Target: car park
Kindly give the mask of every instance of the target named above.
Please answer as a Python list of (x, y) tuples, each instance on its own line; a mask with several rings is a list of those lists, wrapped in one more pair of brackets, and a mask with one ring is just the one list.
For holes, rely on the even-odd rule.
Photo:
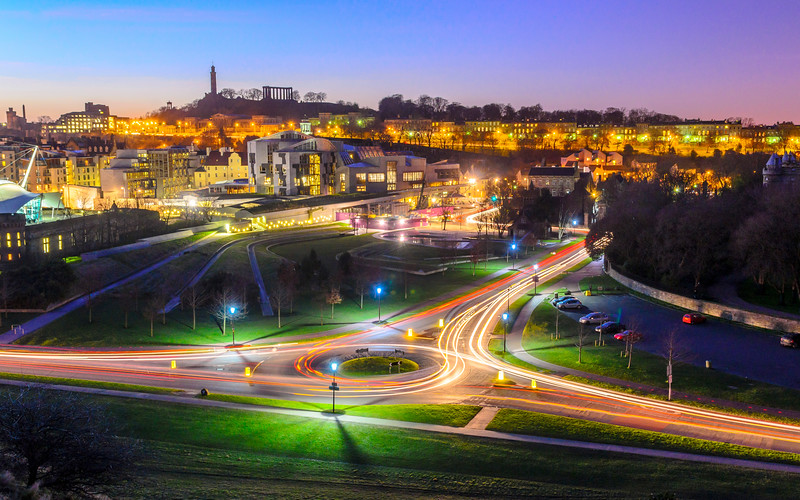
[(692, 325), (697, 324), (703, 323), (706, 321), (706, 317), (702, 314), (694, 312), (695, 313), (688, 313), (683, 316), (682, 321), (684, 323)]
[(578, 322), (585, 324), (601, 324), (606, 322), (610, 320), (609, 314), (602, 312), (593, 312), (580, 318)]
[(783, 335), (780, 340), (780, 345), (785, 347), (789, 347), (796, 348), (800, 347), (800, 334), (796, 333), (788, 333), (790, 334)]
[(551, 305), (556, 306), (557, 304), (566, 300), (573, 299), (574, 297), (570, 295), (564, 295), (566, 296), (556, 297), (554, 298), (550, 301)]
[(625, 325), (615, 321), (608, 321), (596, 327), (595, 330), (597, 333), (604, 334), (613, 334), (621, 332), (627, 329)]
[(570, 299), (557, 303), (556, 307), (560, 309), (578, 309), (584, 306), (579, 300), (570, 297)]

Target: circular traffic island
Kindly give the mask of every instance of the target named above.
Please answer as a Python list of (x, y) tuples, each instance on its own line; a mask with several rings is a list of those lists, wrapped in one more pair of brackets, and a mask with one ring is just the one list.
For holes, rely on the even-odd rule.
[(342, 376), (361, 377), (375, 376), (404, 373), (415, 371), (419, 370), (419, 365), (410, 359), (394, 357), (370, 356), (351, 359), (342, 363), (339, 367), (338, 371)]

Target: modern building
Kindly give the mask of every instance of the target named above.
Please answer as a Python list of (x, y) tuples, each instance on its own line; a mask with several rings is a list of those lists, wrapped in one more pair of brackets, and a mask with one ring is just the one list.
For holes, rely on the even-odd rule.
[(332, 142), (326, 139), (317, 138), (291, 130), (281, 132), (248, 142), (247, 149), (249, 177), (253, 179), (257, 193), (287, 196), (333, 194), (333, 174), (336, 148)]
[(100, 169), (100, 184), (104, 197), (113, 199), (118, 198), (175, 198), (179, 192), (190, 188), (192, 179), (190, 173), (199, 167), (199, 158), (195, 152), (183, 147), (173, 147), (161, 149), (133, 150), (119, 150), (117, 156), (112, 160), (107, 168)]

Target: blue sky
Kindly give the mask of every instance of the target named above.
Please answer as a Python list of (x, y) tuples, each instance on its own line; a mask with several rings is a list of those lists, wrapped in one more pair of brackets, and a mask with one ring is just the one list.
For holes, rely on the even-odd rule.
[(410, 99), (424, 93), (471, 105), (499, 102), (520, 106), (541, 103), (545, 109), (643, 107), (692, 118), (753, 117), (757, 122), (800, 121), (800, 101), (797, 97), (800, 63), (796, 25), (800, 1), (578, 1), (356, 1), (165, 2), (145, 1), (2, 1), (0, 35), (0, 106), (27, 107), (29, 119), (81, 109), (85, 100), (108, 104), (118, 116), (139, 116), (170, 101), (183, 106), (208, 91), (208, 71), (212, 60), (217, 68), (219, 87), (247, 88), (265, 85), (292, 86), (301, 92), (324, 91), (330, 100), (354, 101), (375, 108), (381, 97), (399, 92)]

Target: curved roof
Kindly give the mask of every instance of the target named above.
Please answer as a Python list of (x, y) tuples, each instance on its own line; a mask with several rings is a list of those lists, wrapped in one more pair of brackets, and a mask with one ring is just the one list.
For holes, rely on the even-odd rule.
[(38, 197), (40, 195), (29, 192), (15, 183), (7, 180), (0, 180), (0, 214), (12, 214), (16, 213), (29, 201)]

